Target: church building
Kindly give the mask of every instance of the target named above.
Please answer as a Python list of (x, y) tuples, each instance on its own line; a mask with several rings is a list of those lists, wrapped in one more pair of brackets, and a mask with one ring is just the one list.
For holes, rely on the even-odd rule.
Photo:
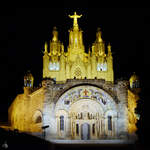
[(9, 114), (10, 130), (18, 129), (19, 132), (26, 132), (37, 136), (44, 135), (45, 140), (52, 141), (62, 142), (75, 141), (81, 143), (87, 141), (117, 141), (132, 142), (137, 139), (136, 133), (137, 129), (136, 124), (139, 116), (135, 111), (137, 105), (139, 85), (139, 78), (134, 74), (128, 81), (124, 80), (114, 81), (113, 58), (110, 44), (106, 45), (102, 38), (102, 33), (99, 27), (97, 30), (95, 42), (92, 44), (87, 53), (83, 41), (83, 31), (81, 30), (77, 21), (83, 15), (77, 15), (76, 12), (69, 18), (73, 19), (73, 25), (69, 32), (69, 43), (67, 48), (65, 51), (63, 43), (59, 41), (57, 27), (53, 28), (51, 41), (48, 44), (46, 41), (43, 57), (43, 79), (41, 84), (42, 86), (38, 88), (33, 87), (34, 78), (30, 72), (27, 73), (24, 78), (24, 93), (18, 94), (9, 109)]

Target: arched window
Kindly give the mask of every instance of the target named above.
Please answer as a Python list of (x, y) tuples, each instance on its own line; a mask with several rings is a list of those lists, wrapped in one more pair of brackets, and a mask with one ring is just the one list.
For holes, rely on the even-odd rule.
[(108, 130), (112, 131), (112, 116), (108, 116)]
[(132, 82), (132, 88), (139, 88), (140, 87), (139, 82), (137, 79), (136, 81)]
[(81, 111), (81, 119), (83, 119), (83, 113)]
[(137, 88), (140, 88), (140, 83), (141, 82), (137, 81)]
[(103, 63), (98, 63), (97, 66), (97, 71), (107, 71), (107, 63), (105, 62)]
[(90, 119), (90, 115), (88, 111), (88, 119)]
[(76, 134), (79, 135), (79, 126), (80, 125), (76, 124)]
[(136, 83), (134, 81), (132, 84), (132, 88), (135, 88)]
[(63, 132), (64, 128), (64, 116), (60, 116), (60, 130), (62, 130)]
[(137, 79), (135, 82), (135, 88), (139, 88), (139, 81)]
[(92, 132), (94, 136), (95, 133), (95, 124), (93, 124), (92, 127)]
[(35, 121), (35, 123), (41, 123), (42, 121), (42, 117), (40, 116), (38, 116)]
[(42, 122), (42, 112), (40, 110), (36, 110), (33, 114), (32, 119), (33, 123), (37, 124)]

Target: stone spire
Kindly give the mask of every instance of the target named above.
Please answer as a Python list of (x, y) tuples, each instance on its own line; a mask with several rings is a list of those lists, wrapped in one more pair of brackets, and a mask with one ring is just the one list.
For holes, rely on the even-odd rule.
[(102, 36), (101, 29), (99, 28), (97, 29), (96, 38), (97, 43), (98, 42), (102, 42), (103, 40), (102, 41)]
[(112, 55), (111, 48), (110, 42), (107, 47), (108, 52), (108, 56), (111, 56)]
[(52, 40), (53, 42), (57, 42), (58, 40), (58, 32), (56, 27), (53, 28), (53, 33), (52, 31), (53, 36)]
[(59, 41), (58, 36), (58, 32), (56, 27), (54, 27), (52, 33), (52, 40), (50, 42), (50, 51), (49, 55), (52, 56), (60, 56), (61, 55), (61, 51), (63, 47), (63, 44)]
[(45, 49), (44, 53), (48, 53), (48, 46), (46, 41), (45, 43)]
[(105, 57), (106, 56), (105, 51), (105, 45), (102, 39), (102, 35), (101, 30), (102, 29), (98, 28), (96, 34), (96, 41), (93, 43), (92, 48), (92, 54), (95, 54), (97, 56), (101, 56)]

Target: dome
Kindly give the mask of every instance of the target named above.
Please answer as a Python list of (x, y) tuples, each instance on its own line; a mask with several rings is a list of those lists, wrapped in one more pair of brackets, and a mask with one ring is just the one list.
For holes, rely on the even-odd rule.
[(130, 88), (138, 88), (139, 86), (139, 78), (135, 73), (135, 71), (132, 76), (131, 76), (129, 80), (130, 84)]
[(28, 71), (24, 77), (24, 86), (27, 87), (33, 87), (33, 84), (34, 78), (30, 71)]
[(131, 76), (129, 81), (132, 82), (139, 80), (139, 78), (135, 73), (135, 71), (132, 76)]

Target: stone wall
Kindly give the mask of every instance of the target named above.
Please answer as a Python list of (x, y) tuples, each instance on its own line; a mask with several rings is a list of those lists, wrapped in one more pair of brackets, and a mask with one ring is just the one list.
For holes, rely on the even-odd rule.
[[(112, 107), (113, 102), (115, 105), (114, 110), (109, 109), (105, 112), (103, 113), (108, 114), (110, 114), (107, 112), (114, 111), (116, 114), (113, 119), (113, 123), (115, 124), (114, 129), (115, 130), (114, 137), (125, 138), (127, 137), (128, 131), (128, 87), (126, 81), (121, 81), (116, 84), (112, 84), (112, 83), (104, 80), (98, 79), (71, 79), (67, 80), (67, 82), (63, 84), (57, 84), (54, 80), (50, 79), (46, 79), (42, 81), (42, 87), (39, 89), (33, 92), (29, 91), (26, 91), (29, 89), (24, 89), (26, 90), (24, 94), (18, 95), (12, 104), (9, 110), (9, 117), (11, 122), (12, 128), (17, 129), (21, 131), (32, 132), (42, 132), (42, 126), (48, 126), (50, 127), (45, 130), (46, 132), (46, 136), (49, 138), (57, 138), (58, 136), (57, 127), (58, 129), (58, 119), (56, 113), (56, 105), (61, 97), (63, 95), (70, 90), (76, 87), (85, 86), (89, 87), (92, 86), (97, 88), (103, 91), (109, 95), (112, 100), (106, 105), (110, 105)], [(40, 122), (36, 123), (36, 117), (41, 114), (42, 122)], [(71, 127), (67, 126), (67, 132), (66, 137), (69, 136), (69, 132), (71, 131)], [(103, 124), (107, 124), (107, 117), (103, 116), (104, 120)], [(68, 117), (68, 120), (70, 123), (71, 119), (70, 121)]]

